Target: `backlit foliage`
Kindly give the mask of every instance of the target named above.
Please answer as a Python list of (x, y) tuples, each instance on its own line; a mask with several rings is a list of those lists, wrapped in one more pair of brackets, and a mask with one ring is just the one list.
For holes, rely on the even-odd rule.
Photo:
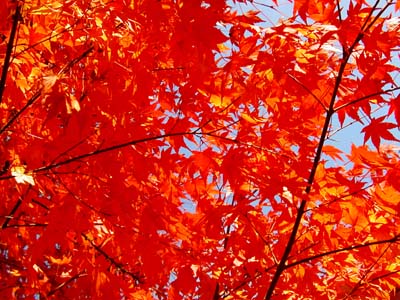
[(400, 117), (399, 89), (400, 1), (322, 0), (265, 1), (185, 0), (2, 0), (0, 4), (0, 181), (0, 299), (391, 299), (400, 285), (400, 161), (398, 144)]

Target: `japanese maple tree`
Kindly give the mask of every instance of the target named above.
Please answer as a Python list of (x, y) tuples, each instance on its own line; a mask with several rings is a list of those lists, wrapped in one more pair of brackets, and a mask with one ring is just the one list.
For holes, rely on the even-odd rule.
[(387, 299), (394, 298), (400, 286), (400, 156), (399, 152), (400, 100), (399, 95), (400, 1), (322, 0), (265, 1), (183, 0), (4, 0), (0, 2), (0, 175), (0, 299)]

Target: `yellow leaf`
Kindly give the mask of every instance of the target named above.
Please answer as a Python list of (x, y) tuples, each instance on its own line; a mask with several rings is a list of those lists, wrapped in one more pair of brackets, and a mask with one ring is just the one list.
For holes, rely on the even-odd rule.
[(241, 116), (244, 120), (248, 121), (249, 123), (256, 124), (258, 123), (257, 119), (254, 118), (245, 113), (242, 113)]
[(44, 15), (57, 12), (64, 5), (59, 2), (55, 1), (36, 9), (35, 9), (30, 12), (31, 15)]
[(373, 213), (372, 212), (369, 216), (369, 219), (371, 223), (382, 224), (387, 224), (387, 222), (386, 218), (382, 216), (376, 217), (377, 216)]
[(58, 76), (54, 74), (51, 75), (43, 76), (43, 80), (44, 92), (49, 92), (51, 89), (55, 84), (58, 79)]
[(102, 28), (102, 26), (103, 22), (101, 18), (97, 17), (96, 16), (95, 21), (96, 25), (101, 28)]
[(104, 283), (108, 281), (108, 277), (104, 272), (100, 272), (97, 274), (96, 285), (95, 283), (96, 291), (98, 291), (98, 295), (102, 293), (100, 291), (103, 289), (101, 288)]
[(302, 265), (298, 265), (297, 268), (296, 273), (296, 277), (301, 280), (304, 279), (305, 273), (305, 269)]
[(209, 95), (206, 91), (199, 88), (196, 90), (201, 94), (206, 97), (210, 96)]
[(79, 102), (75, 96), (71, 95), (71, 108), (79, 112), (81, 108), (80, 107), (80, 106)]
[(61, 265), (65, 264), (69, 264), (71, 261), (72, 257), (68, 257), (64, 256), (62, 258), (58, 259), (51, 256), (48, 256), (48, 259), (52, 262), (50, 263)]
[(14, 269), (13, 269), (9, 271), (10, 274), (14, 276), (21, 276), (21, 274), (18, 270)]
[(300, 63), (309, 63), (309, 59), (315, 57), (315, 56), (316, 55), (305, 52), (308, 50), (301, 48), (296, 51), (297, 62), (298, 61)]
[(268, 69), (265, 71), (261, 72), (261, 75), (265, 77), (268, 81), (272, 82), (274, 78), (274, 74), (272, 69), (270, 69), (272, 68)]
[(29, 173), (25, 173), (25, 167), (23, 166), (15, 166), (11, 168), (11, 175), (14, 176), (15, 179), (17, 183), (28, 183), (34, 186), (35, 184), (33, 177)]
[(386, 210), (390, 209), (390, 213), (396, 214), (397, 212), (396, 210), (400, 203), (400, 194), (396, 189), (389, 185), (387, 185), (382, 188), (381, 186), (377, 185), (374, 190), (377, 197), (377, 201), (380, 205), (382, 207)]
[(37, 78), (40, 78), (42, 72), (40, 68), (38, 67), (33, 67), (31, 70), (31, 72), (28, 77), (28, 79), (30, 82), (34, 82), (35, 81), (39, 79)]
[(224, 52), (229, 50), (231, 49), (227, 47), (224, 43), (219, 43), (221, 44), (217, 44), (218, 49), (220, 52)]
[(217, 107), (222, 108), (227, 106), (230, 102), (231, 97), (228, 97), (220, 95), (212, 94), (210, 98), (210, 102)]

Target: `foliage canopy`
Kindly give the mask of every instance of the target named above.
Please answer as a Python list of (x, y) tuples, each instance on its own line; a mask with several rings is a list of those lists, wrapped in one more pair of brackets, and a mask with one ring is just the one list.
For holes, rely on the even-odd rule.
[[(399, 81), (400, 1), (320, 0), (269, 1), (181, 0), (0, 0), (0, 59), (2, 66), (0, 82), (0, 189), (3, 196), (0, 205), (0, 299), (390, 299), (400, 285), (400, 179), (397, 131), (400, 123)], [(349, 129), (355, 140), (346, 144), (343, 132)], [(357, 143), (360, 134), (365, 143)]]

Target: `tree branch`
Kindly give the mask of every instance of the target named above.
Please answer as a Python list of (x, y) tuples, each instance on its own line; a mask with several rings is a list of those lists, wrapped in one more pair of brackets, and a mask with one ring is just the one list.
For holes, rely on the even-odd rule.
[(20, 13), (21, 7), (17, 4), (16, 10), (13, 17), (13, 21), (11, 30), (10, 35), (7, 46), (2, 72), (0, 80), (0, 104), (2, 101), (5, 88), (7, 75), (11, 60), (11, 56), (14, 45), (14, 42), (16, 34), (19, 21), (21, 18), (21, 11)]
[(82, 272), (77, 274), (60, 284), (53, 289), (48, 292), (47, 295), (49, 297), (56, 293), (58, 291), (66, 285), (70, 283), (75, 280), (88, 275), (87, 273)]
[(330, 255), (347, 251), (351, 251), (353, 250), (371, 246), (376, 245), (388, 243), (393, 243), (399, 241), (400, 241), (400, 234), (393, 237), (393, 238), (377, 241), (370, 242), (366, 243), (358, 244), (342, 248), (329, 251), (312, 256), (302, 259), (292, 263), (286, 265), (284, 269), (288, 269), (303, 263), (306, 263), (319, 258)]
[(22, 199), (20, 198), (18, 198), (18, 199), (14, 206), (11, 210), (9, 214), (7, 215), (5, 220), (1, 228), (4, 229), (9, 227), (8, 224), (13, 217), (15, 213), (18, 209), (22, 203)]
[(400, 90), (400, 87), (397, 87), (381, 91), (374, 93), (361, 97), (349, 102), (342, 105), (334, 109), (335, 113), (336, 112), (344, 108), (359, 102), (372, 98), (372, 97), (390, 93), (391, 92), (395, 91)]
[(11, 227), (7, 225), (14, 216), (16, 212), (22, 203), (23, 199), (25, 199), (31, 188), (31, 185), (29, 185), (24, 194), (23, 197), (19, 197), (13, 208), (12, 208), (10, 212), (6, 217), (6, 219), (3, 224), (1, 228), (2, 229), (6, 229), (4, 228)]
[(130, 276), (134, 281), (136, 285), (145, 283), (143, 281), (143, 276), (138, 273), (138, 272), (134, 273), (124, 268), (123, 265), (111, 257), (103, 250), (99, 246), (94, 243), (94, 241), (89, 238), (83, 233), (82, 232), (82, 237), (91, 244), (92, 247), (98, 252), (115, 267), (121, 272), (126, 275)]
[(336, 5), (338, 10), (338, 14), (339, 22), (342, 23), (342, 17), (341, 10), (340, 1), (338, 0), (336, 0)]
[[(343, 57), (338, 72), (326, 115), (324, 124), (310, 173), (305, 190), (306, 195), (310, 193), (311, 189), (320, 160), (324, 144), (327, 137), (330, 122), (333, 115), (335, 113), (334, 106), (344, 74), (345, 68), (356, 45), (360, 42), (363, 37), (363, 32), (360, 32), (357, 36), (348, 50), (343, 46)], [(270, 300), (282, 273), (287, 268), (286, 264), (292, 249), (295, 243), (297, 233), (299, 229), (302, 218), (306, 210), (306, 200), (303, 199), (300, 204), (296, 218), (290, 236), (283, 254), (272, 280), (265, 297), (265, 300)]]
[[(145, 142), (152, 141), (168, 137), (179, 136), (189, 134), (188, 132), (181, 132), (177, 133), (171, 133), (150, 137), (143, 138), (129, 141), (124, 143), (114, 145), (87, 153), (81, 154), (62, 161), (58, 162), (42, 167), (32, 170), (33, 173), (38, 173), (53, 169), (71, 163), (94, 156), (104, 153), (109, 152), (131, 146), (141, 143)], [(1, 180), (7, 177), (0, 177), (0, 181)]]
[(364, 273), (358, 281), (353, 287), (350, 292), (348, 292), (346, 296), (343, 300), (345, 300), (352, 296), (364, 283), (363, 282), (367, 277), (369, 273), (373, 269), (375, 265), (377, 265), (380, 260), (385, 254), (388, 250), (390, 248), (391, 244), (388, 244), (385, 249), (379, 256), (363, 273)]
[(41, 90), (38, 91), (38, 92), (31, 97), (28, 101), (17, 113), (13, 115), (10, 119), (0, 130), (0, 134), (1, 134), (7, 130), (22, 113), (28, 108), (38, 99), (41, 94)]
[(328, 109), (316, 95), (305, 85), (298, 79), (293, 75), (287, 72), (286, 73), (287, 75), (299, 85), (311, 95), (321, 106), (325, 111), (325, 113)]
[[(23, 112), (25, 112), (42, 94), (42, 89), (41, 89), (35, 93), (28, 101), (16, 114), (12, 116), (8, 122), (0, 129), (0, 134), (1, 134), (7, 130)], [(87, 56), (91, 53), (94, 48), (93, 46), (92, 46), (87, 49), (81, 54), (69, 62), (60, 70), (59, 74), (64, 74), (68, 72), (74, 65)], [(0, 97), (0, 101), (1, 103), (1, 99)]]

